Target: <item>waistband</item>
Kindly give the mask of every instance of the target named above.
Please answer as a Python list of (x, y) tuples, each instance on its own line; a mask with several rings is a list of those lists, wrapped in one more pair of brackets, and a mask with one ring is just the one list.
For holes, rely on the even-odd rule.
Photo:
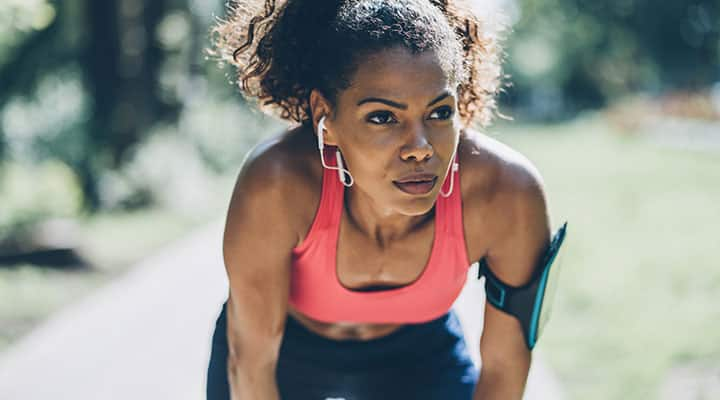
[[(309, 368), (321, 367), (341, 372), (363, 373), (361, 371), (376, 371), (429, 363), (440, 365), (468, 365), (472, 363), (466, 348), (462, 327), (455, 312), (452, 308), (449, 312), (436, 319), (427, 322), (415, 324), (406, 324), (388, 335), (368, 340), (337, 340), (328, 338), (311, 331), (289, 314), (286, 319), (285, 328), (279, 355), (279, 363), (286, 363), (296, 365), (305, 365)], [(225, 319), (226, 305), (225, 303), (219, 319)]]
[(389, 369), (429, 362), (441, 364), (461, 364), (469, 361), (464, 340), (462, 329), (453, 310), (436, 319), (418, 324), (406, 324), (388, 335), (368, 340), (335, 340), (324, 337), (309, 330), (294, 318), (290, 316), (286, 319), (286, 327), (281, 348), (281, 358), (315, 362), (337, 370), (368, 370)]

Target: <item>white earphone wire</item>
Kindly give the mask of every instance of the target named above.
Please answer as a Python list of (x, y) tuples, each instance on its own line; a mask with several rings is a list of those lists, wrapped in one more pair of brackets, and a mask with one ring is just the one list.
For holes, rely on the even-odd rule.
[(454, 178), (455, 172), (459, 169), (459, 165), (453, 158), (453, 161), (450, 173), (451, 174), (450, 179), (450, 186), (449, 191), (447, 194), (442, 191), (442, 187), (440, 190), (440, 195), (446, 198), (450, 197), (453, 191), (454, 182)]

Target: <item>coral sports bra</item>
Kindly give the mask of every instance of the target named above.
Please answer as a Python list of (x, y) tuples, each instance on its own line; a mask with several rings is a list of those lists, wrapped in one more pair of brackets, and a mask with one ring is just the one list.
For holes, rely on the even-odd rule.
[[(296, 309), (311, 318), (325, 322), (386, 323), (421, 323), (437, 318), (448, 312), (465, 284), (469, 265), (463, 230), (462, 205), (459, 177), (459, 170), (451, 171), (455, 176), (455, 188), (448, 198), (439, 195), (435, 204), (435, 230), (431, 253), (424, 270), (415, 281), (402, 287), (365, 292), (348, 289), (341, 284), (336, 272), (336, 256), (340, 222), (343, 209), (344, 187), (339, 180), (335, 170), (325, 169), (323, 175), (321, 197), (318, 210), (306, 239), (292, 251), (292, 263), (289, 302)], [(335, 147), (325, 147), (325, 158), (331, 165), (335, 165)], [(441, 189), (446, 193), (449, 189), (449, 173)]]

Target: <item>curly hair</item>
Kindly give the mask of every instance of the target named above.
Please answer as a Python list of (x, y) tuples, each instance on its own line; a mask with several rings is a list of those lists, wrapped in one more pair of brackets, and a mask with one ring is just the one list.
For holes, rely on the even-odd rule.
[(332, 102), (336, 101), (338, 93), (349, 86), (353, 74), (363, 57), (380, 50), (401, 45), (415, 54), (429, 50), (436, 52), (442, 68), (458, 86), (458, 113), (466, 126), (476, 122), (487, 126), (497, 111), (495, 98), (501, 87), (501, 65), (502, 51), (499, 40), (469, 8), (450, 0), (236, 0), (227, 4), (228, 16), (213, 25), (210, 54), (237, 67), (237, 82), (245, 98), (258, 101), (262, 109), (289, 121), (304, 123), (311, 118), (309, 99), (311, 90), (317, 89)]

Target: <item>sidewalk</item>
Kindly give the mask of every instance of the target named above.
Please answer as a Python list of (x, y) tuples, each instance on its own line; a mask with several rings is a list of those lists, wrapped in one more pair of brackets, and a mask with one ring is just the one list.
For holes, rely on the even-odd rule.
[[(64, 399), (81, 400), (150, 399), (197, 400), (204, 399), (204, 382), (212, 329), (221, 305), (227, 295), (227, 284), (221, 256), (222, 224), (216, 223), (159, 251), (136, 266), (130, 273), (57, 314), (0, 356), (0, 400), (29, 400)], [(476, 361), (484, 302), (479, 281), (470, 280), (456, 304), (459, 315), (465, 327), (471, 352)], [(535, 354), (528, 383), (526, 400), (562, 400), (555, 378)]]

